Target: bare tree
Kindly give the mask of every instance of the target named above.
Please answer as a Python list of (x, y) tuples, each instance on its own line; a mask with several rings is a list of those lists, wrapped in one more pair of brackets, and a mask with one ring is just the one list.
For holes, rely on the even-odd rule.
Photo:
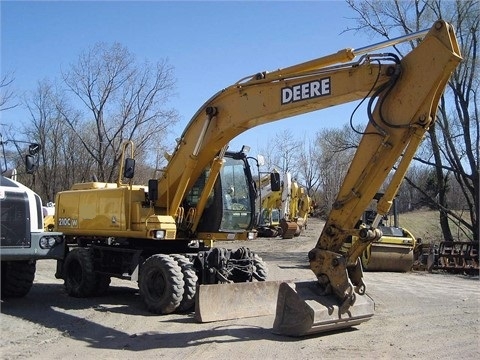
[[(1, 150), (0, 159), (1, 163), (0, 168), (2, 174), (7, 171), (15, 169), (19, 180), (28, 185), (30, 178), (25, 171), (19, 170), (24, 168), (25, 143), (23, 143), (21, 138), (18, 135), (18, 125), (8, 121), (5, 123), (0, 124), (0, 140)], [(14, 80), (14, 74), (10, 72), (6, 72), (1, 75), (0, 84), (0, 112), (2, 112), (2, 118), (8, 110), (16, 108), (19, 104), (17, 100), (17, 96), (13, 88)]]
[[(62, 114), (70, 127), (95, 163), (97, 176), (100, 181), (114, 181), (121, 156), (120, 149), (124, 140), (133, 140), (138, 153), (146, 152), (166, 145), (166, 138), (171, 126), (177, 122), (178, 118), (176, 111), (166, 107), (168, 101), (173, 94), (174, 85), (173, 68), (164, 60), (152, 65), (151, 63), (138, 64), (132, 54), (124, 47), (118, 43), (108, 46), (103, 43), (99, 43), (80, 55), (77, 63), (71, 66), (69, 70), (63, 74), (63, 79), (67, 87), (83, 105), (79, 110), (83, 116), (79, 118), (71, 118), (67, 112)], [(90, 128), (91, 132), (83, 133), (78, 129)]]
[(7, 110), (12, 109), (18, 106), (18, 103), (15, 98), (15, 93), (12, 87), (14, 81), (14, 77), (12, 73), (6, 73), (1, 76), (0, 82), (0, 111), (4, 111)]
[(317, 133), (316, 138), (316, 144), (318, 153), (317, 166), (319, 170), (320, 188), (320, 198), (318, 204), (321, 207), (320, 212), (323, 214), (329, 213), (340, 189), (343, 180), (347, 172), (359, 142), (359, 137), (351, 127), (345, 126), (340, 129), (326, 129)]
[(294, 176), (296, 175), (298, 164), (298, 160), (301, 146), (301, 142), (297, 140), (290, 130), (284, 130), (275, 134), (273, 141), (269, 141), (267, 149), (261, 149), (262, 154), (266, 157), (267, 165), (271, 167), (275, 167), (284, 172), (290, 172)]
[[(30, 114), (30, 122), (24, 131), (26, 138), (41, 144), (40, 165), (36, 175), (37, 179), (35, 191), (46, 201), (54, 201), (56, 192), (70, 188), (73, 183), (84, 180), (91, 172), (93, 160), (77, 140), (77, 135), (65, 121), (65, 113), (71, 119), (78, 117), (72, 110), (68, 108), (67, 100), (62, 94), (62, 90), (58, 91), (56, 85), (47, 80), (39, 81), (36, 89), (30, 93), (25, 100), (25, 104)], [(88, 133), (87, 129), (80, 129), (77, 131)]]
[[(479, 224), (478, 213), (480, 206), (479, 192), (480, 188), (479, 167), (478, 163), (480, 147), (478, 109), (479, 71), (477, 61), (480, 17), (478, 0), (456, 1), (428, 0), (400, 1), (346, 0), (350, 7), (359, 15), (354, 18), (356, 26), (346, 30), (364, 31), (389, 38), (427, 28), (437, 19), (444, 19), (454, 24), (464, 60), (456, 70), (448, 83), (448, 89), (440, 103), (436, 125), (429, 130), (430, 156), (415, 159), (427, 165), (433, 166), (435, 170), (438, 192), (431, 200), (435, 203), (440, 215), (440, 223), (446, 240), (453, 240), (448, 219), (459, 217), (450, 207), (447, 200), (448, 187), (446, 178), (452, 175), (460, 187), (468, 207), (470, 222), (465, 223), (473, 240), (479, 241)], [(396, 48), (401, 56), (402, 48)], [(415, 43), (411, 42), (409, 46), (414, 47)]]
[(313, 198), (316, 203), (319, 200), (315, 196), (319, 189), (320, 185), (320, 170), (318, 166), (319, 149), (315, 140), (309, 139), (304, 138), (302, 151), (300, 151), (298, 161), (298, 175), (299, 181), (303, 184), (308, 195)]
[(269, 141), (268, 139), (266, 146), (262, 147), (259, 148), (259, 152), (263, 157), (265, 161), (264, 165), (263, 166), (264, 170), (268, 172), (272, 171), (274, 169), (280, 170), (280, 166), (278, 164), (278, 160), (276, 156), (276, 151), (273, 144), (273, 140), (271, 138)]

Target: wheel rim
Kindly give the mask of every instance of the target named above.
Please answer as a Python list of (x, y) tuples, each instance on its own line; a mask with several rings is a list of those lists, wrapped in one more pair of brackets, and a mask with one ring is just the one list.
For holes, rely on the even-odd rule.
[(158, 298), (158, 299), (162, 297), (162, 296), (165, 292), (166, 284), (166, 280), (162, 272), (153, 270), (148, 274), (147, 289), (147, 290), (151, 297)]
[(67, 272), (69, 279), (73, 285), (77, 286), (81, 283), (83, 276), (83, 271), (81, 266), (79, 262), (78, 261), (74, 261), (69, 264), (68, 268), (68, 272)]

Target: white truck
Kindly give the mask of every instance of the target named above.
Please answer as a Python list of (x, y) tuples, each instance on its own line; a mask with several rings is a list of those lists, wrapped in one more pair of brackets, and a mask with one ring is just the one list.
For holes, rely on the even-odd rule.
[[(0, 242), (1, 276), (1, 298), (12, 298), (25, 296), (30, 290), (33, 284), (36, 267), (36, 260), (43, 259), (63, 259), (65, 252), (65, 245), (62, 233), (44, 231), (42, 201), (36, 193), (16, 180), (16, 171), (7, 169), (5, 159), (0, 184), (0, 205), (1, 219)], [(36, 164), (36, 157), (40, 148), (38, 144), (29, 144), (29, 152), (26, 156), (25, 166), (27, 174), (33, 172)], [(6, 142), (1, 141), (2, 150)], [(2, 151), (4, 160), (6, 153)]]

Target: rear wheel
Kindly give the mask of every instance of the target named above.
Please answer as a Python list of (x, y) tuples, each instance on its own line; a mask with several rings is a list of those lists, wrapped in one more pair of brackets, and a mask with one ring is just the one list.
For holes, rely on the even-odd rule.
[(65, 259), (64, 266), (64, 271), (65, 287), (67, 292), (70, 296), (83, 298), (91, 296), (95, 294), (97, 289), (97, 278), (94, 270), (93, 257), (91, 251), (85, 248), (75, 248), (69, 252)]
[(143, 264), (140, 272), (139, 287), (141, 296), (148, 310), (153, 313), (160, 314), (168, 314), (174, 312), (180, 304), (182, 300), (184, 291), (184, 282), (181, 268), (174, 259), (167, 255), (161, 254), (155, 254), (148, 258)]
[(242, 247), (233, 252), (229, 260), (233, 266), (232, 274), (229, 279), (237, 283), (240, 282), (250, 282), (254, 280), (265, 281), (267, 277), (267, 267), (265, 263), (260, 256), (255, 253), (248, 248)]
[(183, 275), (184, 285), (184, 291), (181, 303), (180, 304), (176, 310), (180, 312), (188, 311), (192, 309), (195, 303), (196, 288), (198, 279), (192, 262), (186, 257), (178, 254), (175, 254), (170, 257), (174, 258), (177, 263), (180, 267)]
[(266, 264), (260, 256), (256, 254), (254, 254), (254, 277), (259, 281), (266, 281), (267, 277), (268, 269)]
[(29, 261), (1, 261), (1, 298), (17, 298), (24, 297), (30, 290), (33, 284), (34, 278), (35, 277), (36, 263), (34, 260)]

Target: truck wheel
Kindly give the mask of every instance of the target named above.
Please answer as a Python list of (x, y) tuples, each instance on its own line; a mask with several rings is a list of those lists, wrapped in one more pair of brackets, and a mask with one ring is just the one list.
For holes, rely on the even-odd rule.
[(75, 248), (69, 252), (64, 261), (64, 271), (65, 287), (68, 294), (73, 297), (80, 297), (78, 298), (88, 297), (94, 295), (97, 287), (97, 278), (94, 271), (93, 258), (89, 249), (83, 248)]
[(182, 312), (188, 311), (194, 307), (195, 301), (196, 287), (198, 279), (192, 262), (186, 257), (182, 255), (176, 254), (170, 255), (177, 263), (180, 267), (183, 275), (184, 285), (184, 291), (182, 299), (179, 306), (178, 305), (177, 311)]
[(267, 277), (268, 269), (266, 264), (260, 256), (256, 254), (254, 254), (254, 277), (259, 281), (266, 281)]
[(33, 260), (29, 260), (25, 261), (1, 261), (1, 298), (17, 298), (24, 297), (30, 290), (33, 284), (36, 268), (36, 262)]
[(184, 282), (181, 268), (174, 259), (167, 255), (161, 254), (155, 254), (150, 257), (144, 262), (140, 271), (139, 286), (140, 294), (148, 310), (153, 313), (160, 314), (168, 314), (174, 312), (180, 304), (182, 300), (184, 291)]

